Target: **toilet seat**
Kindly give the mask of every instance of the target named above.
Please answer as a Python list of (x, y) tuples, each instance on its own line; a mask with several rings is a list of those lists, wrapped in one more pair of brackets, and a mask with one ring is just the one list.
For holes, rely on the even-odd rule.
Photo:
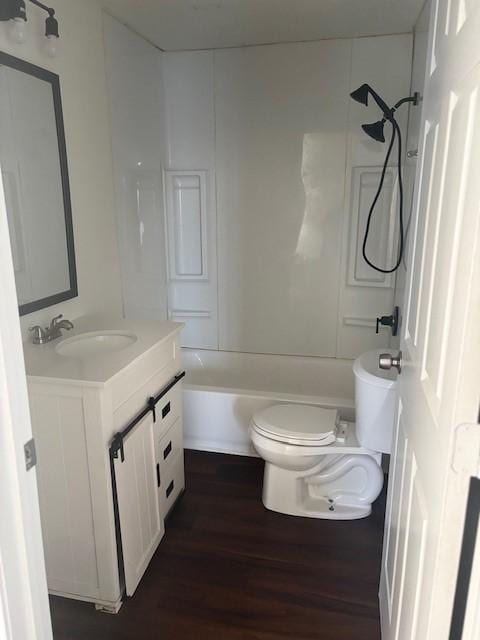
[(328, 445), (336, 441), (336, 428), (338, 421), (338, 411), (315, 406), (296, 404), (284, 404), (271, 406), (255, 414), (252, 420), (252, 428), (260, 434), (270, 439), (288, 444), (319, 447)]
[(308, 447), (322, 447), (330, 445), (335, 442), (336, 438), (334, 434), (326, 438), (319, 440), (309, 440), (292, 437), (288, 437), (283, 435), (278, 435), (264, 430), (252, 422), (251, 429), (258, 434), (272, 441), (282, 444), (299, 446), (307, 448)]

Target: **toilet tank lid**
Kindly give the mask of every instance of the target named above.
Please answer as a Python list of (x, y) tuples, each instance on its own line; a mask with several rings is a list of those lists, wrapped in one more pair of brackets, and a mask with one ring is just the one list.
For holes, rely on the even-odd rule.
[(327, 409), (316, 406), (297, 404), (280, 404), (271, 406), (254, 414), (252, 421), (262, 429), (273, 434), (294, 437), (298, 439), (313, 440), (322, 440), (330, 437), (335, 431), (338, 420), (338, 411), (334, 409)]

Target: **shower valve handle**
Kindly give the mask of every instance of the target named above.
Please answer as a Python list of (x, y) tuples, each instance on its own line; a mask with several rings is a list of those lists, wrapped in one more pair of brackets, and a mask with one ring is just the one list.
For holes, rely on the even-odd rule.
[(376, 317), (376, 332), (378, 335), (379, 331), (380, 325), (387, 326), (391, 327), (392, 332), (392, 336), (396, 336), (398, 331), (399, 317), (399, 308), (397, 305), (394, 310), (392, 315), (386, 316)]

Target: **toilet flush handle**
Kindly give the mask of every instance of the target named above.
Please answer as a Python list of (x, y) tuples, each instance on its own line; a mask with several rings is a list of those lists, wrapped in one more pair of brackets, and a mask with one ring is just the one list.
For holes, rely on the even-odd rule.
[(379, 359), (379, 368), (385, 370), (389, 370), (395, 367), (400, 375), (401, 371), (402, 365), (402, 353), (400, 350), (397, 355), (392, 355), (388, 353), (384, 353), (380, 354)]

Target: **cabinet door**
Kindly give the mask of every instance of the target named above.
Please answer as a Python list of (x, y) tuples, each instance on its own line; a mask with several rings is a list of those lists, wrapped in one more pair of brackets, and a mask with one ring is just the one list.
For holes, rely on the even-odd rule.
[(115, 472), (126, 587), (127, 595), (132, 596), (154, 553), (164, 533), (163, 519), (160, 517), (157, 494), (157, 479), (154, 436), (154, 425), (150, 412), (124, 439), (124, 462), (120, 456), (115, 460)]

